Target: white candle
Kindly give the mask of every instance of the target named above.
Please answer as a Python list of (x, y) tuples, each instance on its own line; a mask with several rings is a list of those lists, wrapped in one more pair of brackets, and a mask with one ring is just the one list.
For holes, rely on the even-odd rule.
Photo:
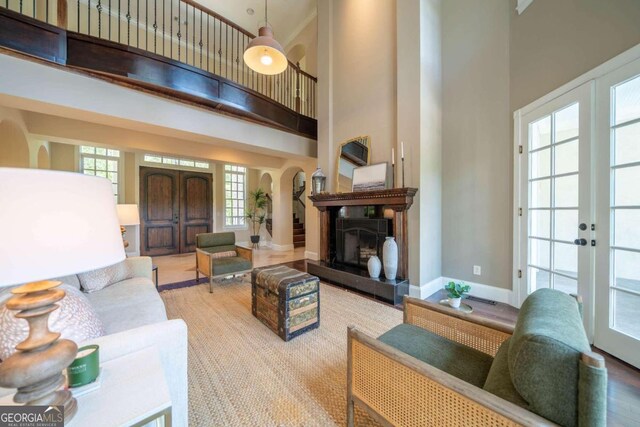
[(404, 144), (405, 143), (401, 142), (401, 157), (404, 161)]
[(395, 153), (394, 148), (392, 148), (391, 153), (391, 162), (393, 166), (395, 163)]

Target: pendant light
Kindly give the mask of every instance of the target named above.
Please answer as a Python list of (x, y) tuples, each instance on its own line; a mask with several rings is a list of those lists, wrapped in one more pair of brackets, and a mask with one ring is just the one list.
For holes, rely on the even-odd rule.
[(267, 19), (267, 0), (265, 0), (265, 25), (259, 29), (258, 36), (251, 41), (244, 52), (243, 58), (248, 67), (261, 74), (270, 75), (275, 75), (281, 73), (287, 69), (288, 65), (288, 61), (281, 45), (274, 39), (272, 30)]

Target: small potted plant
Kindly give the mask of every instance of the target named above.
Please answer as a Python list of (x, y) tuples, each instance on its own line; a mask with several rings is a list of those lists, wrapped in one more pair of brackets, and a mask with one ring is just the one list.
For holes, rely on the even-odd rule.
[(471, 290), (470, 286), (462, 283), (456, 283), (452, 281), (447, 284), (444, 288), (447, 292), (448, 296), (448, 302), (451, 307), (455, 308), (459, 308), (461, 303), (461, 299), (467, 297), (467, 293)]
[(261, 189), (259, 188), (249, 193), (248, 208), (245, 215), (251, 224), (251, 230), (253, 234), (250, 237), (251, 241), (255, 246), (259, 246), (260, 236), (260, 231), (261, 227), (266, 221), (266, 213), (265, 209), (267, 204), (267, 200), (266, 193)]

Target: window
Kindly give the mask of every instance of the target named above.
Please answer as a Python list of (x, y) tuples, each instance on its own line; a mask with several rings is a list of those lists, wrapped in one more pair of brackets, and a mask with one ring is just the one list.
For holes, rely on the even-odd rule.
[(144, 154), (144, 162), (154, 163), (158, 163), (168, 165), (181, 166), (194, 168), (201, 169), (208, 169), (211, 167), (209, 162), (193, 160), (194, 159), (181, 159), (173, 157), (150, 154)]
[(234, 227), (245, 225), (245, 209), (246, 187), (246, 168), (241, 166), (225, 165), (224, 170), (225, 198), (225, 226)]
[(81, 162), (81, 170), (83, 174), (108, 178), (112, 183), (113, 192), (117, 203), (119, 191), (118, 189), (119, 179), (118, 171), (119, 167), (120, 151), (118, 150), (103, 148), (88, 146), (80, 146)]

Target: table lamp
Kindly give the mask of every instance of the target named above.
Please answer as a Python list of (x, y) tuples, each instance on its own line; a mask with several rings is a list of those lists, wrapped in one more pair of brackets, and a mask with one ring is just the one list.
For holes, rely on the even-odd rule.
[(137, 204), (119, 204), (116, 206), (119, 223), (121, 227), (121, 231), (123, 238), (124, 247), (128, 247), (128, 242), (124, 240), (125, 230), (124, 226), (132, 226), (140, 224), (140, 220), (138, 208)]
[(57, 288), (62, 282), (47, 279), (88, 271), (117, 263), (125, 258), (111, 184), (107, 179), (74, 173), (29, 169), (0, 168), (0, 234), (2, 241), (0, 248), (0, 288), (28, 283), (11, 290), (14, 295), (6, 304), (9, 309), (18, 311), (16, 317), (24, 319), (29, 323), (29, 337), (16, 346), (17, 351), (0, 364), (0, 386), (17, 389), (13, 402), (28, 405), (64, 405), (65, 421), (71, 420), (77, 409), (77, 403), (68, 390), (60, 389), (64, 384), (63, 370), (74, 360), (78, 346), (71, 340), (59, 339), (60, 333), (48, 330), (48, 316), (59, 307), (55, 303), (64, 298), (65, 292)]

